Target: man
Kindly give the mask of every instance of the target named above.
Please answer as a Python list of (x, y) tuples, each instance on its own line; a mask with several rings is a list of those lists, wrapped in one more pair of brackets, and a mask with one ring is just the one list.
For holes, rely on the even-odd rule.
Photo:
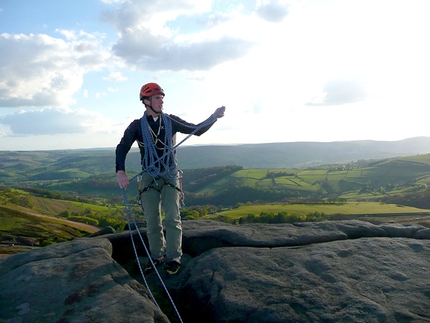
[[(148, 83), (141, 87), (140, 98), (145, 107), (145, 112), (142, 118), (135, 120), (129, 125), (116, 149), (116, 173), (118, 185), (125, 190), (130, 183), (125, 171), (125, 162), (127, 154), (136, 140), (140, 150), (143, 172), (139, 182), (139, 191), (142, 207), (147, 223), (147, 232), (152, 260), (155, 266), (163, 264), (169, 274), (176, 274), (181, 267), (182, 247), (182, 230), (180, 214), (180, 205), (181, 191), (179, 184), (178, 172), (175, 153), (172, 149), (175, 143), (175, 136), (177, 132), (190, 134), (198, 128), (201, 128), (194, 134), (199, 136), (205, 132), (220, 118), (224, 116), (225, 107), (218, 108), (209, 119), (197, 125), (185, 121), (176, 116), (163, 113), (163, 99), (165, 94), (162, 88), (157, 83)], [(161, 205), (165, 212), (164, 224), (166, 235), (164, 235), (161, 214)], [(145, 271), (151, 270), (152, 266), (150, 260), (145, 267)]]

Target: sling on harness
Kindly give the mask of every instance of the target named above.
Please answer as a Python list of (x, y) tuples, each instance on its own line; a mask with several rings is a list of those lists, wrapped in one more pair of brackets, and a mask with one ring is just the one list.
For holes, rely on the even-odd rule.
[[(160, 193), (161, 193), (162, 189), (166, 185), (175, 189), (179, 192), (180, 196), (181, 206), (185, 206), (184, 199), (185, 201), (185, 195), (182, 189), (182, 176), (183, 172), (182, 170), (178, 170), (179, 187), (178, 187), (171, 183), (167, 181), (163, 178), (158, 176), (148, 185), (144, 187), (142, 187), (142, 175), (137, 176), (138, 188), (138, 192), (139, 192), (138, 196), (137, 201), (140, 206), (142, 206), (141, 196), (142, 194), (150, 189), (153, 189)], [(154, 185), (156, 180), (160, 179), (163, 181), (161, 189), (157, 189)]]

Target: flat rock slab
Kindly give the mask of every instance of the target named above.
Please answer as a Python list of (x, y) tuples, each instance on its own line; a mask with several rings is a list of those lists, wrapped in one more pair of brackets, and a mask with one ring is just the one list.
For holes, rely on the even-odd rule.
[(125, 322), (169, 322), (167, 318), (154, 304), (148, 297), (146, 288), (130, 277), (128, 273), (116, 262), (111, 258), (112, 244), (106, 239), (95, 239), (83, 238), (66, 243), (62, 243), (35, 250), (28, 251), (3, 259), (0, 263), (0, 322), (16, 323), (23, 322)]
[[(225, 323), (276, 322), (430, 322), (430, 229), (417, 225), (384, 224), (376, 225), (362, 221), (329, 221), (316, 223), (231, 225), (212, 221), (184, 221), (183, 251), (183, 266), (177, 275), (169, 276), (161, 269), (161, 276), (185, 322)], [(0, 260), (0, 323), (39, 322), (71, 323), (92, 322), (178, 322), (155, 272), (144, 277), (165, 313), (158, 308), (150, 296), (139, 273), (135, 276), (137, 268), (129, 231), (90, 238), (84, 238), (20, 253)], [(145, 229), (131, 232), (140, 258), (145, 256), (138, 232), (147, 245)]]
[(187, 319), (203, 319), (208, 322), (358, 322), (430, 322), (430, 241), (398, 238), (365, 238), (355, 240), (339, 241), (296, 247), (264, 248), (239, 247), (231, 248), (220, 248), (209, 251), (192, 260), (176, 281), (176, 294), (188, 294), (188, 304), (183, 304), (183, 313)]

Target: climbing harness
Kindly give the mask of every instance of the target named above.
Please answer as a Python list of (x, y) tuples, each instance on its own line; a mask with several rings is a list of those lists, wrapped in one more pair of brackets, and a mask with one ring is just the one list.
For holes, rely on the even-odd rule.
[[(185, 206), (185, 195), (182, 189), (182, 177), (183, 171), (179, 169), (178, 170), (178, 175), (179, 187), (173, 184), (161, 177), (157, 177), (149, 184), (144, 187), (142, 187), (142, 175), (137, 176), (138, 187), (138, 191), (139, 193), (137, 198), (137, 202), (141, 207), (142, 205), (141, 196), (142, 194), (150, 189), (153, 189), (160, 193), (164, 187), (164, 186), (168, 186), (172, 188), (173, 188), (179, 192), (179, 197), (181, 205), (180, 206), (181, 208)], [(162, 180), (161, 187), (160, 189), (156, 188), (156, 181), (158, 180)]]
[[(146, 111), (141, 122), (145, 153), (146, 158), (142, 162), (142, 171), (129, 180), (131, 181), (135, 179), (141, 177), (143, 173), (148, 173), (154, 180), (158, 177), (162, 176), (166, 174), (172, 176), (179, 176), (180, 188), (177, 187), (163, 179), (164, 183), (178, 190), (182, 193), (182, 171), (178, 170), (177, 167), (174, 152), (179, 146), (202, 128), (211, 124), (217, 120), (217, 116), (213, 114), (198, 126), (187, 136), (179, 143), (172, 147), (172, 126), (170, 117), (163, 112), (159, 118), (163, 118), (160, 122), (160, 128), (163, 121), (165, 128), (165, 135), (168, 142), (164, 144), (162, 156), (158, 157), (157, 149), (154, 144), (153, 136), (147, 127), (150, 127), (146, 119)], [(182, 319), (171, 296), (150, 255), (150, 253), (144, 241), (131, 210), (126, 193), (125, 189), (121, 187), (122, 191), (125, 211), (131, 240), (134, 252), (143, 281), (151, 298), (159, 309), (160, 307), (151, 291), (144, 274), (138, 255), (132, 232), (132, 227), (131, 223), (132, 221), (150, 262), (173, 307), (180, 322), (183, 323)], [(139, 196), (145, 191), (151, 188), (151, 184), (139, 191)], [(179, 122), (183, 126), (189, 127), (190, 126)]]

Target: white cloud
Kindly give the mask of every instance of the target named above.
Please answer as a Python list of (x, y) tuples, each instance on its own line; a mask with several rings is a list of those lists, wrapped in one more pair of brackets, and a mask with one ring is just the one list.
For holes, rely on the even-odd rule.
[[(89, 33), (83, 30), (79, 30), (79, 31), (75, 30), (59, 29), (54, 30), (58, 33), (62, 34), (67, 40), (72, 40), (87, 39), (96, 40), (105, 38), (105, 35), (99, 32)], [(88, 42), (83, 41), (84, 44)]]
[[(240, 58), (248, 52), (252, 45), (251, 41), (232, 36), (228, 33), (224, 34), (218, 34), (215, 39), (209, 27), (199, 31), (195, 31), (191, 34), (203, 35), (198, 42), (192, 40), (187, 33), (183, 35), (180, 29), (173, 29), (168, 27), (168, 23), (172, 24), (186, 15), (188, 23), (201, 19), (202, 14), (208, 15), (211, 8), (211, 1), (163, 1), (163, 6), (159, 6), (157, 2), (143, 6), (137, 1), (130, 1), (124, 2), (114, 9), (104, 13), (104, 20), (112, 24), (118, 31), (120, 38), (112, 47), (113, 52), (119, 57), (123, 58), (128, 64), (141, 70), (169, 70), (173, 71), (188, 70), (207, 70), (223, 62)], [(208, 20), (212, 26), (214, 20)], [(218, 20), (219, 25), (223, 20)]]
[(74, 40), (69, 42), (43, 34), (34, 35), (14, 34), (2, 33), (0, 37), (0, 107), (47, 106), (65, 106), (73, 102), (73, 94), (77, 92), (83, 83), (83, 77), (86, 72), (99, 69), (105, 67), (110, 55), (104, 51), (99, 41), (86, 38), (82, 40)]
[(56, 31), (61, 34), (68, 40), (75, 40), (76, 38), (76, 32), (72, 30), (63, 30), (57, 29)]
[(99, 113), (82, 109), (76, 110), (72, 110), (68, 108), (46, 108), (44, 109), (27, 111), (23, 110), (11, 115), (0, 117), (0, 124), (8, 126), (11, 132), (9, 135), (11, 137), (33, 135), (77, 134), (104, 133), (111, 133), (118, 130), (114, 122), (104, 117)]
[(99, 100), (106, 96), (106, 93), (102, 92), (97, 92), (95, 96), (97, 100), (98, 99)]
[(121, 2), (125, 0), (99, 0), (103, 3), (109, 4)]
[(281, 0), (259, 0), (257, 4), (256, 11), (257, 16), (268, 21), (273, 22), (279, 22), (283, 21), (288, 14), (290, 9), (290, 6), (288, 2)]
[[(427, 15), (430, 4), (427, 0), (400, 1), (278, 0), (173, 0), (146, 2), (131, 0), (100, 0), (107, 5), (98, 4), (98, 8), (112, 8), (101, 15), (108, 26), (101, 26), (96, 21), (79, 24), (84, 30), (57, 29), (52, 35), (0, 34), (0, 101), (1, 113), (15, 113), (14, 107), (32, 106), (39, 110), (33, 115), (26, 111), (18, 115), (5, 116), (1, 119), (0, 136), (10, 135), (0, 144), (3, 148), (20, 140), (25, 148), (29, 141), (17, 123), (21, 121), (31, 129), (31, 117), (47, 127), (60, 128), (74, 134), (68, 146), (75, 145), (75, 140), (82, 140), (80, 145), (98, 145), (98, 141), (114, 146), (131, 119), (140, 117), (143, 110), (136, 94), (144, 82), (155, 81), (166, 89), (165, 112), (176, 114), (191, 122), (203, 121), (217, 106), (227, 106), (226, 117), (221, 120), (203, 137), (192, 139), (190, 143), (290, 141), (294, 140), (379, 139), (398, 138), (429, 133), (424, 114), (429, 105), (428, 90), (430, 86), (430, 49), (426, 41), (430, 23)], [(96, 129), (100, 124), (119, 129), (115, 123), (90, 112), (74, 110), (42, 111), (40, 107), (64, 106), (73, 107), (73, 99), (79, 100), (75, 105), (99, 112), (113, 120), (123, 120), (126, 124), (114, 135), (101, 135), (105, 129)], [(66, 23), (54, 26), (47, 20), (44, 32), (56, 27), (77, 26), (78, 17), (71, 17)], [(271, 131), (258, 131), (265, 123)], [(49, 132), (34, 126), (32, 132)], [(64, 141), (72, 137), (68, 134), (59, 135)], [(42, 116), (52, 118), (52, 122), (41, 120)], [(92, 32), (87, 30), (103, 30), (107, 34)], [(343, 115), (340, 121), (332, 115)], [(62, 126), (62, 118), (70, 123)], [(109, 34), (112, 25), (116, 33)], [(42, 141), (42, 134), (35, 140)], [(363, 124), (372, 125), (363, 129)]]
[(365, 100), (368, 96), (368, 92), (365, 84), (356, 79), (333, 79), (324, 84), (323, 88), (322, 93), (311, 102), (306, 105), (339, 105), (353, 103)]
[(121, 72), (111, 72), (109, 76), (103, 79), (117, 82), (127, 81), (127, 77), (123, 76)]

